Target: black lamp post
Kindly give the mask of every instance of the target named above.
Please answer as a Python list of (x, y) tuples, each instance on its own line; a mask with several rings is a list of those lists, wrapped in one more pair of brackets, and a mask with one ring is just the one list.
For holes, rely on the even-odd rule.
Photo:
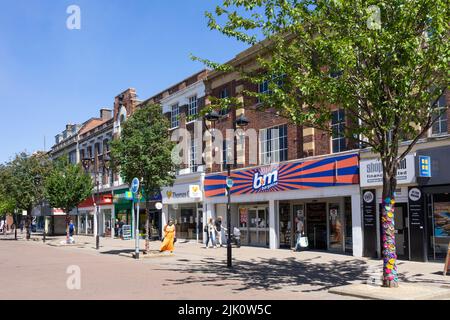
[[(227, 267), (232, 269), (232, 253), (231, 230), (231, 187), (233, 186), (227, 184), (226, 188), (227, 192), (227, 235), (228, 233), (227, 240)], [(242, 128), (246, 128), (250, 123), (243, 113), (235, 120), (233, 124), (233, 128), (235, 131), (237, 127)], [(211, 122), (214, 129), (215, 122), (219, 120), (220, 116), (217, 112), (213, 111), (205, 116), (205, 119)], [(231, 178), (231, 163), (227, 160), (227, 183)], [(236, 166), (236, 142), (234, 144), (234, 166)], [(233, 141), (235, 142), (235, 136)], [(227, 153), (227, 159), (228, 157), (228, 151)]]
[[(96, 182), (96, 194), (97, 196), (95, 201), (96, 209), (96, 219), (97, 223), (96, 230), (96, 248), (98, 251), (100, 247), (99, 224), (99, 214), (100, 192), (100, 184), (98, 180), (99, 173), (98, 166), (99, 162), (98, 158), (98, 154), (93, 158), (86, 158), (82, 159), (82, 164), (87, 173), (89, 173), (89, 168), (94, 165), (94, 171), (93, 169), (95, 184)], [(105, 168), (109, 176), (110, 160), (109, 155), (105, 155), (102, 160), (102, 164), (103, 168)]]

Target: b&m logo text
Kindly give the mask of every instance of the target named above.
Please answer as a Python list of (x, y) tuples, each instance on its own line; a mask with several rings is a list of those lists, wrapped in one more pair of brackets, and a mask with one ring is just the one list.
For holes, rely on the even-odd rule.
[(253, 189), (256, 191), (263, 191), (271, 188), (277, 185), (278, 183), (278, 169), (274, 169), (271, 171), (266, 173), (262, 170), (255, 173), (253, 179)]

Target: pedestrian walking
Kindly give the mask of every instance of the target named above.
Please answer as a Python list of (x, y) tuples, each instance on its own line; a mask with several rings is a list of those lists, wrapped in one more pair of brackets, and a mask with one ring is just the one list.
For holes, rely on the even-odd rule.
[(216, 243), (216, 247), (218, 247), (219, 244), (221, 248), (223, 246), (222, 239), (222, 230), (223, 232), (222, 223), (222, 218), (220, 215), (216, 221), (215, 220), (214, 227)]
[(308, 240), (306, 236), (305, 238), (304, 231), (304, 225), (302, 217), (298, 214), (295, 220), (296, 222), (296, 242), (295, 246), (294, 251), (299, 251), (303, 248), (307, 248), (308, 246)]
[(23, 234), (24, 224), (22, 220), (21, 220), (19, 225), (20, 231), (21, 229), (21, 234)]
[(76, 242), (75, 241), (73, 237), (75, 232), (75, 227), (73, 223), (73, 220), (70, 220), (68, 228), (69, 230), (68, 229), (69, 233), (69, 236), (68, 243), (72, 244)]
[(205, 230), (207, 234), (206, 249), (210, 248), (209, 247), (209, 242), (211, 242), (213, 249), (215, 246), (215, 229), (214, 222), (212, 218), (210, 218), (207, 225), (205, 226)]
[(123, 230), (124, 222), (121, 220), (119, 223), (118, 230), (119, 234), (119, 238), (122, 239), (123, 239)]
[(4, 229), (6, 229), (5, 226), (4, 220), (1, 220), (0, 223), (0, 233), (4, 233)]
[(164, 236), (160, 250), (160, 252), (170, 251), (170, 253), (173, 253), (174, 249), (174, 244), (176, 241), (176, 230), (173, 219), (169, 219), (168, 225), (165, 226), (163, 230), (164, 230)]

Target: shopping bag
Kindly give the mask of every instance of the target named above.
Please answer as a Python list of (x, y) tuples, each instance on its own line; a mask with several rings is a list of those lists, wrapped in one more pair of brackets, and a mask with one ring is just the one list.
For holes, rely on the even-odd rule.
[(309, 242), (307, 237), (303, 235), (299, 236), (298, 243), (299, 244), (301, 248), (307, 248), (309, 246)]

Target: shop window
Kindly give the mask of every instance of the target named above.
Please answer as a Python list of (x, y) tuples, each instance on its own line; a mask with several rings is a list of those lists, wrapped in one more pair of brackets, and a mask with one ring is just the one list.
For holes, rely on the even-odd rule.
[(344, 131), (345, 129), (345, 113), (343, 109), (340, 109), (332, 112), (332, 121), (331, 125), (332, 133), (332, 153), (336, 153), (348, 150), (347, 149), (345, 135)]
[(447, 255), (448, 245), (450, 242), (450, 194), (435, 194), (433, 197), (433, 213), (432, 220), (434, 240), (433, 242), (434, 252), (435, 257), (439, 258), (443, 258)]
[(274, 127), (260, 130), (260, 164), (265, 165), (275, 163), (277, 163), (288, 160), (288, 144), (287, 129), (287, 125), (283, 125)]

